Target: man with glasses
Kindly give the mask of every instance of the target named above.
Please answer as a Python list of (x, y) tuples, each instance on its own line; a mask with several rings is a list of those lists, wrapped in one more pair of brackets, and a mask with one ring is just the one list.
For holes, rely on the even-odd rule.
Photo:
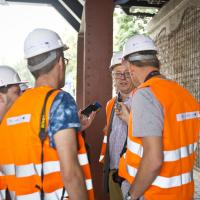
[[(117, 97), (112, 98), (107, 104), (106, 108), (106, 112), (107, 122), (104, 132), (105, 133), (101, 151), (100, 162), (104, 162), (104, 192), (108, 192), (109, 190), (110, 200), (121, 200), (123, 199), (120, 186), (122, 181), (118, 175), (118, 167), (120, 156), (126, 147), (127, 133), (127, 124), (120, 119), (116, 114), (120, 109), (120, 102), (122, 102), (129, 107), (130, 103), (130, 96), (133, 89), (134, 89), (128, 69), (125, 66), (121, 65), (122, 55), (122, 51), (116, 52), (113, 56), (111, 60), (111, 64), (109, 68), (111, 70), (114, 86), (118, 94)], [(127, 115), (129, 114), (127, 109)]]
[(0, 173), (4, 173), (6, 177), (6, 183), (10, 193), (11, 199), (17, 199), (38, 200), (51, 199), (58, 200), (68, 198), (75, 200), (94, 200), (91, 176), (86, 152), (83, 140), (78, 132), (81, 128), (76, 105), (74, 99), (67, 93), (61, 90), (65, 82), (65, 72), (66, 66), (64, 56), (64, 51), (68, 49), (59, 36), (53, 31), (46, 29), (35, 29), (27, 36), (24, 46), (24, 53), (27, 60), (28, 68), (36, 80), (35, 87), (28, 90), (19, 98), (7, 113), (2, 122), (0, 133), (0, 150), (5, 153), (0, 155)]

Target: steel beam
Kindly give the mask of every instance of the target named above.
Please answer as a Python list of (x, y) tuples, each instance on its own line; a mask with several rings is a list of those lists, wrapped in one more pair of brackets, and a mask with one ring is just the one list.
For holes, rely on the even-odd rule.
[(74, 29), (78, 32), (80, 27), (80, 23), (76, 20), (66, 8), (64, 8), (62, 4), (58, 1), (53, 0), (50, 2), (52, 2), (51, 4), (55, 7), (58, 12), (70, 23)]
[(64, 0), (62, 1), (66, 3), (64, 4), (67, 4), (70, 9), (75, 13), (80, 20), (81, 20), (82, 16), (83, 7), (81, 3), (79, 1), (75, 0)]
[(76, 97), (76, 101), (78, 105), (79, 110), (80, 109), (84, 107), (83, 102), (83, 95), (84, 91), (83, 88), (84, 82), (83, 84), (84, 76), (84, 35), (83, 33), (79, 33), (78, 35), (77, 48), (77, 84)]
[(95, 195), (95, 200), (106, 200), (107, 198), (105, 194), (103, 194), (102, 179), (103, 172), (102, 168), (102, 164), (99, 163), (99, 158), (101, 146), (103, 140), (103, 136), (102, 131), (105, 125), (106, 120), (105, 117), (105, 110), (106, 102), (111, 98), (112, 94), (112, 82), (110, 74), (108, 67), (109, 66), (112, 53), (113, 22), (113, 0), (86, 0), (85, 5), (85, 14), (84, 47), (84, 55), (83, 88), (83, 105), (85, 106), (96, 101), (98, 101), (102, 106), (102, 110), (97, 114), (95, 119), (92, 125), (86, 132), (86, 140), (91, 146), (91, 165)]

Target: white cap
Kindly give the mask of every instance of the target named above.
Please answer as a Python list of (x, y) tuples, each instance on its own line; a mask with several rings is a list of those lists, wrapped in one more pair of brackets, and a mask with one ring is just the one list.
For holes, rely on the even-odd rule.
[(120, 51), (113, 53), (113, 55), (111, 61), (111, 65), (110, 63), (109, 69), (111, 69), (116, 65), (121, 64), (122, 60), (122, 58), (123, 52), (121, 51)]
[(127, 40), (123, 47), (123, 59), (126, 56), (137, 52), (144, 51), (152, 50), (157, 52), (157, 49), (154, 42), (150, 37), (143, 35), (136, 35), (132, 37)]
[(61, 39), (57, 33), (51, 30), (45, 29), (34, 29), (26, 38), (24, 44), (24, 56), (26, 59), (42, 54), (56, 49), (63, 48), (63, 50), (65, 50), (69, 48), (63, 43)]
[(26, 83), (28, 82), (26, 81), (21, 81), (21, 80), (17, 72), (12, 68), (8, 66), (4, 66), (0, 65), (0, 87), (11, 85)]

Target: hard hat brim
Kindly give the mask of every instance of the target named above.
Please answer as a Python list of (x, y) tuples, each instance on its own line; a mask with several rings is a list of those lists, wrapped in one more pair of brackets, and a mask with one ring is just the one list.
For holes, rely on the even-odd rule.
[(20, 82), (15, 82), (7, 85), (18, 85), (22, 84), (29, 83), (28, 81), (18, 81)]
[(49, 50), (50, 51), (40, 52), (39, 52), (35, 54), (24, 56), (24, 59), (28, 59), (36, 56), (44, 53), (48, 53), (47, 52), (59, 49), (62, 49), (64, 51), (68, 50), (70, 48), (65, 44), (64, 44), (58, 48), (54, 48)]
[(7, 84), (0, 85), (0, 87), (6, 87), (12, 85), (17, 85), (29, 83), (28, 81), (18, 81), (20, 82), (15, 82)]

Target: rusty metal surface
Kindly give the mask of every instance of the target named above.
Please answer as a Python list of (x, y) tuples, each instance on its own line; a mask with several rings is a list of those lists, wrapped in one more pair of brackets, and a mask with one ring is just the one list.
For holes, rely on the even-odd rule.
[[(85, 6), (85, 19), (84, 42), (84, 59), (83, 72), (79, 68), (78, 76), (83, 76), (83, 81), (81, 81), (83, 84), (78, 83), (78, 91), (80, 92), (81, 88), (83, 88), (82, 95), (82, 104), (80, 95), (78, 99), (78, 104), (85, 106), (95, 101), (97, 101), (101, 104), (103, 108), (97, 115), (92, 125), (86, 132), (86, 140), (91, 146), (91, 165), (95, 195), (95, 200), (105, 200), (108, 198), (103, 194), (102, 187), (102, 165), (98, 162), (100, 153), (101, 145), (103, 139), (102, 130), (104, 127), (106, 119), (105, 118), (105, 106), (107, 101), (111, 98), (112, 92), (112, 83), (110, 74), (108, 70), (109, 65), (112, 52), (112, 43), (113, 13), (113, 0), (87, 0)], [(78, 77), (79, 82), (81, 78)]]
[(83, 108), (83, 86), (84, 72), (83, 74), (84, 70), (84, 35), (81, 33), (78, 34), (77, 49), (77, 86), (76, 95), (76, 99), (78, 106), (79, 109)]

